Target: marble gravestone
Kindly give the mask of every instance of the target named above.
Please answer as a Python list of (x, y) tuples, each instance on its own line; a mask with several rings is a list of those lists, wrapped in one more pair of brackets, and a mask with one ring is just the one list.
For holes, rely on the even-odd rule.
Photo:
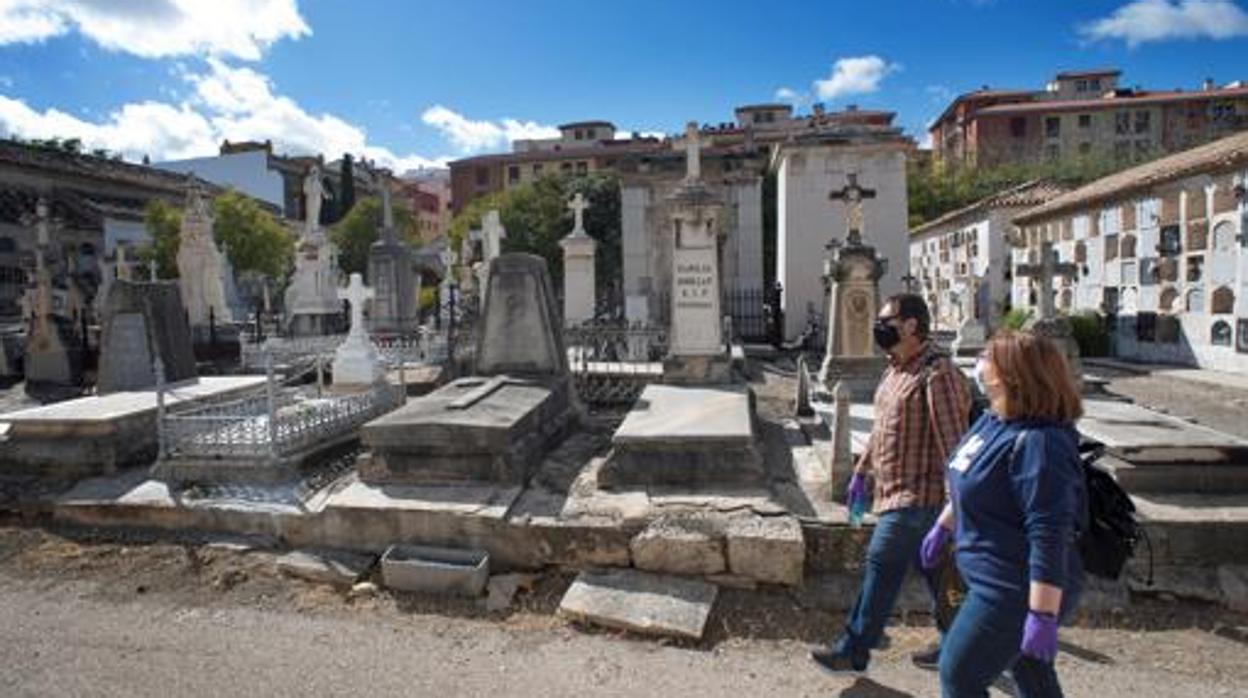
[(365, 483), (428, 485), (495, 484), (516, 485), (526, 483), (548, 448), (564, 435), (577, 413), (560, 330), (555, 296), (545, 261), (535, 255), (513, 253), (501, 255), (492, 262), (477, 347), (475, 376), (459, 379), (363, 426), (360, 439), (371, 452), (359, 460), (360, 477)]
[(413, 272), (411, 248), (399, 238), (396, 231), (389, 187), (383, 184), (381, 188), (383, 215), (382, 236), (369, 247), (369, 281), (376, 295), (372, 301), (369, 325), (373, 332), (393, 334), (410, 334), (416, 331), (419, 290), (418, 279)]
[(287, 325), (291, 334), (299, 336), (332, 334), (338, 331), (341, 320), (341, 308), (337, 295), (338, 266), (336, 246), (328, 240), (319, 224), (319, 213), (325, 194), (319, 166), (313, 164), (304, 182), (305, 214), (304, 230), (296, 244), (294, 271), (284, 297)]
[(723, 204), (701, 180), (697, 123), (690, 123), (687, 128), (686, 178), (672, 195), (672, 281), (669, 354), (664, 363), (664, 379), (670, 383), (699, 384), (726, 382), (730, 377), (728, 349), (725, 343), (721, 314), (720, 253), (719, 225)]
[(349, 302), (351, 310), (351, 325), (347, 337), (337, 349), (332, 364), (333, 381), (335, 385), (372, 385), (384, 376), (381, 359), (375, 346), (364, 328), (364, 303), (375, 298), (375, 291), (364, 286), (360, 273), (351, 273), (348, 288), (338, 290), (338, 297)]
[(837, 383), (842, 383), (854, 400), (871, 400), (887, 359), (877, 350), (873, 338), (873, 325), (880, 309), (879, 281), (886, 271), (886, 261), (878, 258), (874, 248), (862, 243), (862, 201), (874, 197), (874, 191), (860, 187), (855, 174), (849, 173), (845, 188), (830, 193), (830, 198), (846, 200), (847, 231), (844, 244), (831, 246), (831, 255), (825, 263), (825, 280), (829, 288), (826, 347), (825, 357), (819, 373), (819, 391), (825, 395), (832, 394)]
[(574, 227), (572, 232), (560, 241), (564, 260), (564, 322), (567, 327), (572, 327), (593, 319), (595, 315), (596, 300), (595, 285), (595, 258), (597, 242), (584, 231), (583, 213), (590, 206), (579, 191), (567, 207), (574, 212)]
[(176, 282), (139, 283), (115, 280), (106, 301), (102, 327), (97, 392), (103, 394), (114, 392), (152, 389), (156, 384), (155, 359), (160, 358), (163, 364), (166, 383), (174, 383), (196, 377), (190, 330)]
[(224, 258), (213, 237), (213, 220), (202, 190), (192, 175), (188, 185), (176, 257), (179, 279), (180, 292), (193, 333), (197, 333), (206, 338), (210, 324), (220, 325), (233, 323), (232, 308), (228, 305), (224, 278), (227, 269)]
[(987, 339), (987, 331), (983, 319), (976, 316), (976, 299), (980, 292), (982, 281), (979, 277), (969, 274), (961, 292), (961, 318), (956, 337), (951, 347), (954, 354), (958, 356), (974, 356), (984, 349)]

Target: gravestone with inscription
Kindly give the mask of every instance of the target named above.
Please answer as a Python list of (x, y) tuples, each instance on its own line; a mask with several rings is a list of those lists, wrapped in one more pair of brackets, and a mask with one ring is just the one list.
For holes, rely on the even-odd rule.
[(843, 244), (829, 246), (830, 256), (825, 263), (825, 282), (829, 288), (826, 353), (819, 375), (819, 390), (825, 397), (831, 395), (839, 382), (857, 400), (870, 400), (873, 395), (887, 359), (875, 347), (872, 328), (879, 311), (879, 282), (888, 264), (877, 256), (875, 248), (862, 241), (863, 201), (875, 197), (875, 191), (859, 186), (855, 173), (848, 173), (845, 188), (830, 193), (829, 198), (846, 201), (846, 236)]
[(579, 191), (567, 206), (574, 213), (574, 227), (572, 232), (559, 242), (563, 250), (564, 268), (564, 325), (571, 327), (593, 319), (595, 315), (596, 298), (595, 291), (595, 267), (596, 241), (586, 233), (583, 223), (584, 211), (590, 206)]
[(664, 382), (694, 384), (725, 382), (730, 378), (728, 349), (723, 332), (721, 310), (720, 255), (720, 219), (724, 205), (702, 181), (700, 175), (700, 148), (697, 125), (692, 123), (687, 127), (686, 178), (671, 196), (672, 224), (672, 264), (673, 272), (669, 337), (669, 354), (664, 363)]
[(598, 483), (603, 488), (630, 489), (659, 486), (698, 491), (725, 485), (759, 485), (767, 479), (756, 441), (754, 396), (747, 385), (734, 385), (729, 353), (723, 331), (720, 302), (720, 246), (719, 223), (723, 205), (700, 179), (700, 144), (696, 122), (686, 128), (686, 178), (672, 197), (673, 284), (669, 355), (664, 359), (664, 385), (649, 384), (612, 437), (612, 451), (599, 472)]
[(559, 323), (556, 299), (544, 259), (533, 255), (509, 252), (492, 260), (486, 291), (485, 309), (478, 338), (475, 375), (457, 380), (363, 426), (360, 438), (371, 451), (359, 460), (360, 478), (366, 482), (435, 485), (474, 484), (524, 484), (548, 448), (565, 434), (577, 415)]
[(150, 389), (156, 385), (155, 358), (161, 358), (167, 384), (196, 377), (190, 330), (183, 307), (177, 281), (141, 283), (115, 280), (106, 301), (102, 326), (97, 393), (102, 394), (121, 391)]

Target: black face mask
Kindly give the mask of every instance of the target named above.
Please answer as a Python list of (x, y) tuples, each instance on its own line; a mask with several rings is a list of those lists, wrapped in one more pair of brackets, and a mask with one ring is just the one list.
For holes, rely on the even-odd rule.
[(898, 344), (901, 340), (900, 332), (896, 327), (886, 322), (877, 322), (874, 324), (873, 331), (874, 339), (877, 345), (886, 352), (890, 350)]

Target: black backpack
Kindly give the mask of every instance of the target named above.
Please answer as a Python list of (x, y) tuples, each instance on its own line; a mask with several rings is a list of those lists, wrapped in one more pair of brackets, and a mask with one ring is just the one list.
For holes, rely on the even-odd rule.
[(1118, 580), (1127, 560), (1135, 555), (1136, 548), (1141, 540), (1147, 545), (1149, 554), (1148, 585), (1153, 584), (1153, 554), (1151, 542), (1145, 530), (1136, 519), (1136, 509), (1128, 494), (1108, 472), (1095, 464), (1105, 450), (1104, 444), (1085, 441), (1078, 446), (1086, 484), (1087, 520), (1079, 534), (1077, 543), (1084, 569), (1087, 573), (1110, 580)]

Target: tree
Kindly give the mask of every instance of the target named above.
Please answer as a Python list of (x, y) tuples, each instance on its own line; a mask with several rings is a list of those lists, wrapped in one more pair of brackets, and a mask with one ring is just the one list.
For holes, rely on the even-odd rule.
[[(350, 211), (330, 229), (330, 239), (339, 249), (339, 266), (346, 275), (357, 271), (367, 278), (369, 248), (379, 238), (383, 222), (383, 214), (380, 199), (373, 197), (366, 197), (357, 201)], [(397, 230), (410, 244), (419, 245), (419, 240), (414, 218), (405, 208), (395, 206), (393, 210)]]
[(563, 269), (560, 240), (573, 230), (573, 214), (567, 207), (568, 201), (579, 191), (590, 203), (584, 222), (586, 233), (598, 241), (595, 264), (595, 274), (599, 297), (608, 298), (617, 290), (622, 262), (620, 216), (620, 190), (618, 178), (613, 175), (595, 174), (577, 177), (548, 175), (534, 182), (474, 200), (453, 219), (448, 237), (453, 249), (458, 249), (469, 229), (480, 227), (485, 213), (496, 208), (508, 236), (502, 242), (504, 251), (536, 254), (546, 259), (554, 282), (561, 283)]
[(176, 261), (176, 257), (180, 242), (181, 210), (160, 199), (151, 199), (144, 210), (144, 225), (152, 241), (139, 250), (139, 260), (146, 264), (156, 261), (158, 277), (166, 279), (179, 277)]
[(340, 192), (337, 204), (337, 210), (339, 214), (335, 222), (345, 216), (354, 207), (356, 199), (352, 156), (348, 153), (342, 157), (340, 176)]
[(280, 278), (293, 263), (293, 238), (283, 225), (272, 215), (263, 210), (255, 200), (231, 189), (216, 197), (213, 203), (214, 217), (214, 238), (218, 244), (227, 247), (230, 261), (237, 273), (255, 271), (273, 278)]

